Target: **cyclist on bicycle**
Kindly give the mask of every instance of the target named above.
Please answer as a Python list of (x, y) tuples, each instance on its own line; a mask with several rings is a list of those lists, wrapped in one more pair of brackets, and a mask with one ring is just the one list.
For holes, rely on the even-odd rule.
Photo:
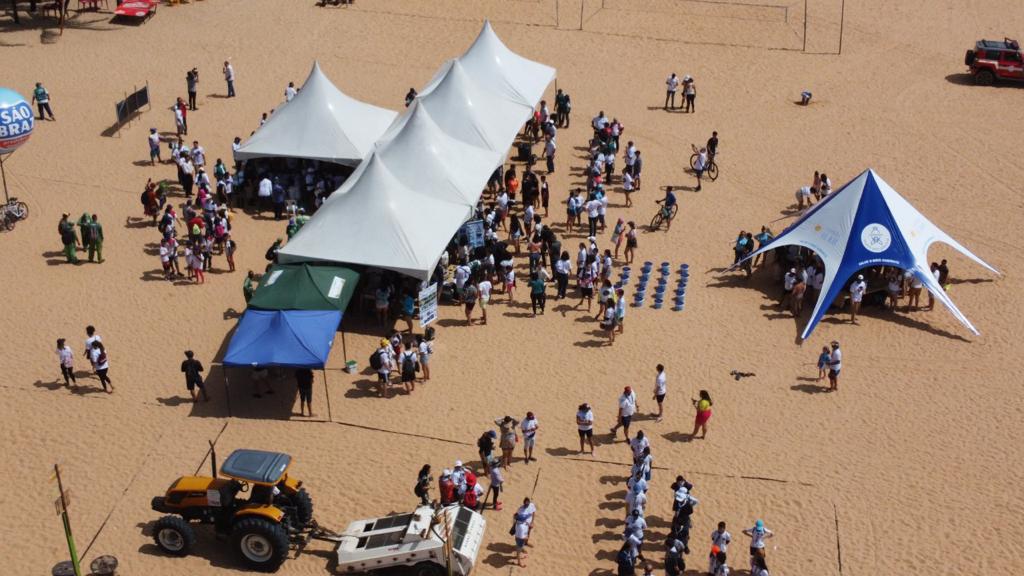
[(666, 224), (666, 230), (670, 229), (673, 212), (673, 208), (678, 203), (672, 187), (667, 185), (664, 198), (660, 200), (656, 200), (656, 203), (661, 204), (661, 214)]
[(708, 152), (709, 162), (713, 162), (717, 151), (717, 147), (719, 142), (717, 131), (713, 131), (712, 136), (708, 140), (706, 144), (706, 148)]

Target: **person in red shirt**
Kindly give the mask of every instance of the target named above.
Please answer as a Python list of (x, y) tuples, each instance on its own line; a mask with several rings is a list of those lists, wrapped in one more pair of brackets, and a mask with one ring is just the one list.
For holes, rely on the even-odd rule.
[(451, 478), (451, 471), (447, 468), (442, 471), (442, 473), (439, 479), (439, 488), (440, 502), (442, 506), (455, 502), (455, 485)]

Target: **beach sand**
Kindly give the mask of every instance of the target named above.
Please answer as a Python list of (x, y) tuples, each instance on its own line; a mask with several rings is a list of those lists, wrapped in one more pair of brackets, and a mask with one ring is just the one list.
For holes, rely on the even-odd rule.
[[(171, 558), (158, 553), (144, 527), (159, 516), (148, 504), (180, 475), (208, 471), (207, 441), (215, 439), (221, 458), (240, 446), (287, 451), (314, 498), (321, 523), (338, 529), (354, 519), (411, 509), (416, 471), (428, 461), (436, 473), (457, 459), (476, 460), (475, 440), (497, 417), (535, 411), (541, 424), (534, 464), (517, 461), (507, 475), (506, 511), (486, 514), (489, 525), (476, 574), (509, 574), (511, 509), (526, 495), (539, 507), (528, 566), (513, 573), (609, 575), (621, 532), (628, 449), (607, 443), (617, 395), (625, 384), (638, 389), (641, 414), (651, 412), (654, 365), (664, 363), (670, 376), (665, 421), (642, 418), (634, 427), (650, 435), (655, 462), (646, 550), (658, 561), (671, 514), (669, 484), (677, 473), (693, 481), (698, 499), (689, 567), (703, 570), (714, 524), (725, 519), (734, 536), (730, 565), (746, 570), (744, 529), (760, 517), (778, 534), (768, 545), (772, 574), (1011, 574), (1024, 568), (1024, 547), (1010, 532), (1024, 511), (1016, 494), (1023, 461), (1017, 342), (1023, 318), (1020, 276), (1022, 87), (973, 87), (964, 73), (963, 54), (978, 38), (1022, 34), (1024, 14), (1013, 1), (847, 2), (842, 56), (837, 51), (840, 0), (809, 0), (807, 53), (803, 53), (803, 2), (769, 7), (726, 3), (613, 0), (584, 2), (577, 1), (359, 1), (353, 8), (321, 9), (304, 0), (212, 0), (161, 9), (143, 26), (110, 24), (108, 13), (76, 15), (59, 40), (42, 17), (0, 26), (5, 85), (28, 96), (36, 80), (49, 88), (57, 122), (39, 122), (30, 142), (4, 162), (11, 193), (30, 204), (31, 217), (0, 237), (4, 300), (0, 321), (6, 333), (0, 431), (5, 443), (3, 547), (7, 574), (41, 574), (67, 555), (49, 476), (57, 461), (72, 492), (71, 519), (85, 563), (100, 554), (115, 554), (127, 575), (220, 574), (239, 566), (224, 544), (203, 532), (193, 557)], [(510, 49), (557, 68), (557, 85), (573, 96), (573, 127), (559, 132), (558, 170), (550, 179), (555, 227), (565, 219), (561, 201), (578, 180), (591, 117), (600, 109), (620, 120), (645, 157), (644, 186), (628, 210), (614, 191), (608, 216), (648, 223), (664, 185), (693, 186), (693, 176), (682, 172), (694, 144), (719, 131), (721, 177), (698, 193), (680, 192), (681, 210), (670, 232), (641, 232), (637, 260), (691, 265), (686, 311), (629, 307), (625, 334), (605, 348), (595, 323), (569, 303), (549, 301), (547, 314), (531, 319), (523, 302), (492, 304), (489, 326), (463, 327), (461, 309), (441, 307), (432, 381), (386, 401), (371, 395), (372, 375), (343, 373), (344, 349), (337, 340), (326, 375), (334, 423), (299, 418), (290, 375), (270, 398), (251, 398), (244, 369), (230, 372), (230, 406), (219, 361), (244, 303), (240, 287), (246, 269), (263, 270), (265, 250), (285, 224), (237, 213), (238, 273), (211, 272), (204, 286), (173, 285), (160, 279), (155, 230), (141, 223), (138, 198), (147, 178), (175, 178), (172, 165), (147, 165), (147, 128), (173, 132), (172, 101), (185, 93), (184, 74), (200, 67), (199, 110), (189, 114), (190, 134), (215, 158), (229, 160), (231, 139), (254, 131), (261, 113), (279, 104), (288, 81), (302, 82), (315, 58), (343, 92), (397, 110), (409, 86), (421, 88), (444, 61), (466, 50), (487, 16)], [(975, 338), (945, 310), (893, 314), (868, 309), (857, 327), (831, 313), (802, 347), (796, 338), (805, 323), (773, 309), (779, 281), (766, 269), (749, 281), (723, 274), (737, 230), (792, 223), (793, 191), (823, 169), (838, 187), (870, 166), (932, 221), (1005, 274), (997, 278), (945, 246), (934, 246), (929, 259), (949, 258), (953, 300), (983, 333)], [(80, 359), (86, 324), (95, 324), (108, 347), (115, 394), (104, 395), (94, 377), (82, 376), (78, 393), (62, 388), (53, 343), (64, 336)], [(65, 265), (55, 226), (63, 211), (77, 218), (83, 211), (96, 212), (105, 226), (105, 264)], [(664, 78), (672, 71), (697, 79), (697, 113), (663, 112)], [(845, 362), (839, 393), (823, 393), (813, 364), (823, 343), (841, 340)], [(207, 365), (212, 402), (192, 406), (178, 368), (186, 348)], [(153, 108), (114, 134), (114, 102), (148, 82)], [(594, 405), (599, 444), (595, 457), (578, 455), (573, 413), (584, 400)], [(352, 313), (344, 348), (362, 367), (379, 334), (368, 319)], [(687, 441), (693, 415), (689, 400), (704, 388), (716, 401), (707, 440)], [(323, 574), (331, 548), (315, 542), (280, 574)], [(236, 69), (238, 98), (228, 100), (219, 67), (229, 57)], [(313, 404), (321, 421), (328, 416), (324, 384), (318, 373)], [(815, 93), (810, 108), (794, 105), (805, 88)], [(736, 381), (730, 370), (756, 374)]]

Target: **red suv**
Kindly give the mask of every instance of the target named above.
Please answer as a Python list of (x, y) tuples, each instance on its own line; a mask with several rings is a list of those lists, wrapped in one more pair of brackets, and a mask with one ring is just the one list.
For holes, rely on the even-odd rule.
[(977, 85), (991, 85), (997, 80), (1024, 81), (1024, 61), (1018, 41), (1007, 38), (1001, 41), (981, 40), (977, 42), (974, 50), (968, 50), (965, 56), (965, 62)]

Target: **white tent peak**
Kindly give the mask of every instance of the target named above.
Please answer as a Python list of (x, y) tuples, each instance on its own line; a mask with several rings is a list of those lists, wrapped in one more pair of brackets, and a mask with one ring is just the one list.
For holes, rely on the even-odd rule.
[(510, 50), (496, 34), (489, 20), (485, 20), (481, 30), (474, 42), (459, 59), (473, 78), (478, 79), (483, 87), (490, 91), (532, 108), (539, 101), (548, 85), (554, 77), (555, 72), (553, 68), (525, 58)]
[(810, 320), (801, 335), (802, 340), (807, 338), (832, 302), (847, 288), (850, 278), (860, 270), (872, 266), (891, 266), (910, 271), (965, 326), (974, 334), (979, 333), (951, 300), (932, 274), (927, 256), (929, 247), (936, 242), (943, 242), (990, 271), (999, 274), (997, 270), (979, 258), (931, 222), (872, 170), (868, 169), (810, 209), (776, 238), (744, 259), (741, 263), (761, 253), (781, 247), (796, 245), (812, 250), (824, 263), (824, 281)]
[(240, 147), (234, 157), (239, 161), (262, 157), (288, 157), (312, 159), (355, 166), (369, 151), (374, 143), (393, 121), (398, 113), (362, 102), (343, 93), (324, 74), (317, 60), (315, 61), (300, 91), (290, 101), (279, 106), (263, 126)]

